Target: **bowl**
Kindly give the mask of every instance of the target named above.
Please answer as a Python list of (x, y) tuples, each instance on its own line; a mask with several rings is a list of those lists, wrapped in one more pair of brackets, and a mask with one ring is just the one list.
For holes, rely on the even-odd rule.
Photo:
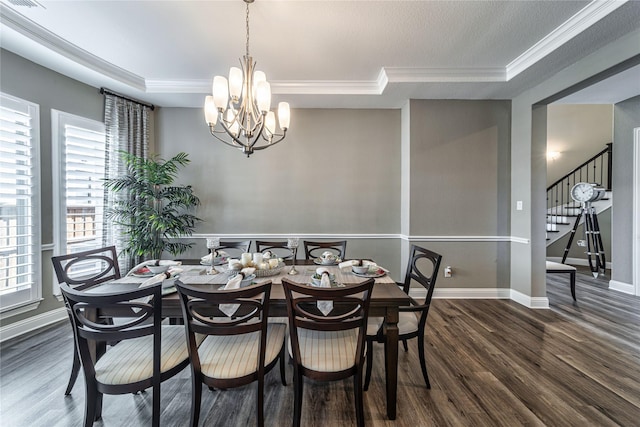
[(369, 268), (368, 266), (358, 266), (354, 265), (353, 267), (352, 265), (352, 270), (354, 273), (361, 274), (365, 274), (368, 272)]
[(331, 255), (331, 256), (322, 257), (321, 259), (321, 263), (327, 265), (334, 264), (337, 258), (335, 255)]
[(248, 276), (241, 281), (240, 288), (243, 288), (247, 286), (251, 285), (252, 281), (256, 278), (256, 274), (252, 274)]
[(167, 265), (147, 265), (146, 267), (154, 274), (158, 274), (166, 272), (169, 268), (171, 266)]

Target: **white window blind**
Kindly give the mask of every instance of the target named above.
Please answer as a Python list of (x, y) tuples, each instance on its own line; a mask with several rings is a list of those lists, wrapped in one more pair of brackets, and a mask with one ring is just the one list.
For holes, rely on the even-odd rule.
[[(103, 247), (102, 235), (104, 199), (105, 153), (105, 131), (103, 123), (52, 109), (52, 124), (54, 169), (55, 207), (54, 223), (55, 235), (55, 254), (68, 254)], [(74, 275), (88, 274), (100, 268), (99, 263), (78, 265)], [(54, 293), (58, 293), (57, 282), (54, 286)]]
[(40, 277), (40, 241), (39, 230), (40, 222), (39, 199), (39, 109), (37, 105), (0, 92), (0, 311), (6, 311), (39, 300), (41, 294)]

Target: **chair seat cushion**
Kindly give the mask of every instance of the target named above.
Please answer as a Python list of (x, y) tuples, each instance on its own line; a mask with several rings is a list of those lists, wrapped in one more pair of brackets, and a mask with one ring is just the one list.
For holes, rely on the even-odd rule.
[[(134, 383), (151, 378), (153, 374), (153, 335), (132, 339), (124, 340), (109, 349), (95, 364), (96, 380), (104, 384), (116, 385)], [(161, 328), (161, 372), (166, 372), (188, 359), (188, 352), (184, 327), (176, 325), (172, 326), (166, 325)], [(203, 337), (196, 338), (201, 342)]]
[[(400, 312), (398, 326), (400, 336), (418, 331), (418, 324), (419, 318), (416, 312)], [(380, 317), (371, 317), (368, 319), (367, 332), (367, 336), (375, 336), (382, 325), (384, 319)]]
[[(357, 329), (345, 331), (320, 331), (298, 328), (298, 335), (301, 357), (301, 363), (305, 368), (323, 372), (336, 372), (351, 368), (355, 365), (355, 359), (357, 344)], [(289, 339), (289, 352), (292, 357), (291, 341)]]
[[(227, 336), (208, 335), (198, 350), (202, 373), (210, 378), (223, 379), (239, 378), (257, 372), (260, 338), (260, 332), (255, 332), (247, 334)], [(274, 361), (278, 356), (284, 344), (286, 325), (275, 323), (267, 325), (267, 333), (265, 355), (265, 366)]]

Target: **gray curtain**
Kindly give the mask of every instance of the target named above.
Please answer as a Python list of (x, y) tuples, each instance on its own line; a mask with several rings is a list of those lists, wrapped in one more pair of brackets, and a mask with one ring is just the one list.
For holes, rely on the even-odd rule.
[[(126, 174), (126, 168), (121, 158), (120, 151), (125, 151), (144, 158), (148, 158), (149, 144), (149, 124), (152, 111), (150, 107), (116, 96), (105, 93), (106, 158), (105, 175), (107, 179)], [(103, 240), (103, 246), (115, 245), (119, 255), (123, 247), (123, 229), (107, 220), (105, 216)], [(120, 268), (123, 275), (133, 267), (135, 260), (130, 257), (120, 254), (119, 259)], [(127, 198), (126, 194), (112, 194), (105, 190), (105, 209), (112, 207), (116, 201)]]

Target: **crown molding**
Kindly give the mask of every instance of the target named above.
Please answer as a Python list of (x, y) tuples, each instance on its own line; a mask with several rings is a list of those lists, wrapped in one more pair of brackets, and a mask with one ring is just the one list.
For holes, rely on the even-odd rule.
[(396, 67), (384, 67), (384, 71), (390, 83), (424, 83), (471, 82), (502, 82), (506, 81), (506, 76), (505, 69), (501, 67), (465, 68), (418, 68)]
[[(429, 68), (383, 67), (375, 80), (318, 80), (272, 81), (271, 86), (274, 94), (304, 95), (382, 95), (390, 83), (452, 83), (505, 82), (510, 80), (545, 57), (583, 31), (627, 2), (629, 0), (594, 0), (581, 10), (530, 48), (504, 67), (464, 68)], [(0, 15), (3, 25), (35, 43), (75, 63), (131, 88), (149, 93), (206, 94), (210, 92), (211, 81), (201, 79), (146, 79), (100, 58), (67, 41), (35, 23), (9, 7), (0, 3)]]
[(137, 90), (144, 90), (145, 86), (145, 82), (144, 78), (117, 66), (94, 55), (69, 42), (35, 23), (7, 6), (0, 4), (0, 17), (3, 25), (34, 42), (56, 53), (73, 62)]
[(145, 79), (145, 89), (146, 93), (186, 93), (207, 94), (212, 91), (212, 80), (201, 79), (183, 80), (177, 80)]
[(510, 80), (545, 57), (594, 24), (627, 2), (629, 0), (597, 0), (591, 2), (586, 6), (538, 42), (511, 62), (506, 67), (506, 81)]

